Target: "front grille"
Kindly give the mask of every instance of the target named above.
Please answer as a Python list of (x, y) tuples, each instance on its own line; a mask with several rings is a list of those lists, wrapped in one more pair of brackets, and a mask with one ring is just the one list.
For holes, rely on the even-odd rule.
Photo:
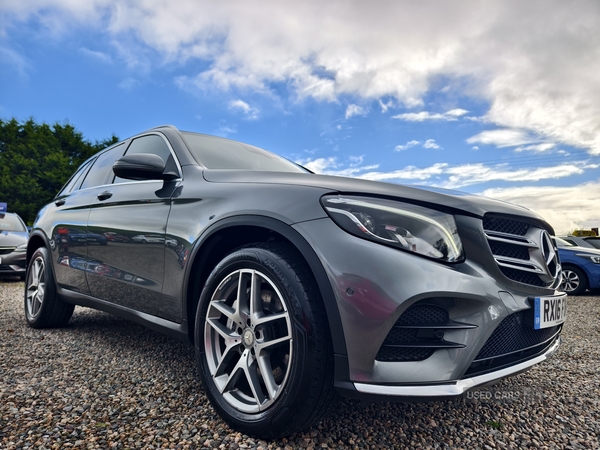
[(529, 223), (501, 217), (486, 215), (483, 220), (484, 230), (493, 231), (506, 234), (511, 234), (521, 236), (525, 236), (530, 227)]
[(552, 337), (558, 332), (559, 326), (557, 326), (536, 330), (532, 327), (533, 319), (531, 313), (528, 314), (524, 311), (513, 314), (505, 318), (495, 330), (490, 337), (475, 359), (475, 361), (503, 355), (528, 348), (539, 344), (546, 341)]
[(483, 227), (492, 254), (502, 273), (509, 279), (516, 282), (537, 287), (556, 287), (558, 282), (560, 269), (557, 258), (548, 258), (552, 250), (556, 253), (556, 248), (549, 249), (548, 235), (544, 233), (544, 229), (536, 224), (522, 220), (487, 214), (483, 220)]
[(489, 241), (490, 247), (494, 255), (517, 259), (525, 260), (526, 261), (530, 259), (529, 253), (527, 248), (517, 245), (516, 245), (494, 241)]
[(515, 313), (505, 318), (494, 331), (474, 360), (466, 374), (471, 375), (484, 373), (508, 365), (512, 365), (535, 356), (544, 352), (558, 337), (563, 326), (561, 325), (538, 330), (533, 329), (533, 317), (532, 310)]
[(391, 362), (423, 361), (433, 355), (437, 350), (447, 348), (464, 348), (464, 345), (444, 340), (444, 332), (449, 329), (463, 329), (474, 328), (474, 325), (467, 324), (451, 321), (447, 310), (439, 306), (428, 304), (415, 304), (410, 307), (402, 314), (388, 334), (376, 356), (376, 361)]
[(528, 272), (513, 269), (504, 267), (500, 267), (501, 272), (508, 278), (514, 281), (525, 284), (541, 287), (546, 287), (548, 284), (543, 282), (538, 275)]
[(16, 248), (17, 247), (12, 247), (10, 248), (0, 248), (0, 255), (4, 255), (12, 253)]

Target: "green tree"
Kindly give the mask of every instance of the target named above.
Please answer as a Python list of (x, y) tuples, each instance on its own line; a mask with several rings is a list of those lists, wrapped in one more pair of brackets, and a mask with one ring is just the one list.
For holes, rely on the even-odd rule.
[(111, 138), (93, 143), (86, 140), (72, 125), (56, 123), (52, 126), (45, 123), (38, 124), (32, 118), (22, 123), (14, 119), (7, 121), (0, 119), (0, 202), (8, 203), (9, 211), (18, 213), (26, 223), (31, 224), (40, 208), (52, 199), (79, 165), (101, 149), (118, 142), (118, 138), (114, 134)]

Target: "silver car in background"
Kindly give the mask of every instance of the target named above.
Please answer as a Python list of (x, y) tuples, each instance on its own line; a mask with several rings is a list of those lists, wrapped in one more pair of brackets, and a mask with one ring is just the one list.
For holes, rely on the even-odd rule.
[(7, 276), (17, 276), (24, 280), (26, 272), (26, 252), (29, 233), (24, 222), (17, 214), (8, 212), (0, 212), (0, 277)]

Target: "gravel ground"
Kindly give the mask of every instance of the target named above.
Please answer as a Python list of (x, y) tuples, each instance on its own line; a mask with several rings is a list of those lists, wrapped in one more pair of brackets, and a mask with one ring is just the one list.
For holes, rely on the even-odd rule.
[(35, 330), (26, 326), (22, 310), (23, 283), (16, 281), (0, 281), (0, 449), (117, 448), (212, 448), (227, 449), (250, 448), (264, 449), (327, 448), (466, 448), (470, 449), (527, 448), (600, 448), (600, 297), (570, 297), (568, 321), (563, 336), (563, 345), (556, 356), (526, 373), (452, 400), (415, 404), (383, 403), (368, 405), (343, 399), (331, 415), (311, 430), (282, 440), (266, 442), (254, 439), (230, 429), (213, 411), (197, 378), (192, 347), (129, 322), (104, 313), (77, 307), (69, 326), (63, 329)]

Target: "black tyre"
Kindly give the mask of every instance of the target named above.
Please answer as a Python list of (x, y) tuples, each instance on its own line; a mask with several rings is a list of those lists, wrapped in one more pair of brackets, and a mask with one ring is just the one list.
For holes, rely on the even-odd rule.
[(278, 438), (308, 428), (317, 422), (328, 412), (337, 396), (333, 386), (333, 353), (322, 301), (311, 274), (292, 248), (279, 244), (256, 244), (234, 251), (218, 264), (209, 277), (202, 293), (196, 317), (195, 346), (200, 372), (207, 395), (216, 410), (231, 427), (244, 433), (265, 439)]
[(61, 301), (58, 297), (55, 283), (47, 249), (42, 247), (35, 251), (29, 263), (26, 276), (24, 300), (25, 316), (28, 324), (35, 328), (48, 328), (65, 326), (69, 321), (73, 313), (74, 305), (68, 304)]
[(584, 272), (580, 269), (574, 266), (567, 266), (563, 267), (562, 276), (562, 281), (560, 289), (570, 295), (579, 295), (583, 293), (587, 288), (588, 282), (587, 277)]

